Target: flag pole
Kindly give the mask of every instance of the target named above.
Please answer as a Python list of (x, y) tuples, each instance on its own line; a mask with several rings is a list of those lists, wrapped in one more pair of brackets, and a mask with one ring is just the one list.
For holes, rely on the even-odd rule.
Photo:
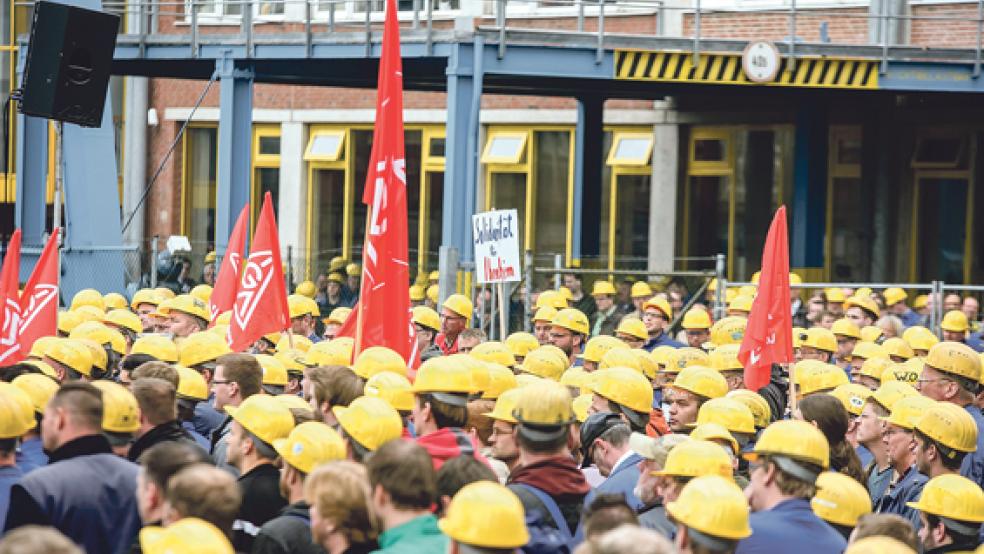
[(363, 334), (364, 312), (362, 308), (365, 292), (365, 275), (366, 271), (365, 256), (365, 247), (369, 234), (371, 222), (373, 218), (373, 208), (371, 207), (367, 212), (366, 225), (364, 237), (362, 256), (362, 265), (360, 279), (359, 297), (358, 302), (356, 334), (353, 352), (353, 364), (355, 359), (361, 351)]

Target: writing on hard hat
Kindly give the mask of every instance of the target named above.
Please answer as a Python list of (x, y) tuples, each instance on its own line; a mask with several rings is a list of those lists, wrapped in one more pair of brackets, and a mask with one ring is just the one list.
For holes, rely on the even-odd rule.
[(841, 401), (847, 411), (854, 416), (860, 416), (865, 402), (873, 393), (870, 389), (862, 385), (855, 383), (845, 383), (836, 387), (830, 394)]
[(747, 325), (747, 319), (739, 316), (728, 316), (714, 323), (711, 328), (710, 337), (710, 341), (717, 346), (729, 344), (740, 344), (743, 339)]

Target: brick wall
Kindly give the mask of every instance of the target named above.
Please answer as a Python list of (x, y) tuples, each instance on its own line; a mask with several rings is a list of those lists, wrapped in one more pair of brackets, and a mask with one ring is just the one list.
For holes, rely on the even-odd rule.
[[(977, 26), (976, 22), (977, 14), (976, 4), (952, 4), (948, 5), (921, 5), (913, 6), (912, 11), (913, 19), (911, 23), (910, 38), (910, 43), (917, 46), (936, 47), (973, 47), (975, 43)], [(941, 20), (919, 20), (918, 17), (949, 18)]]
[[(789, 36), (789, 20), (788, 13), (783, 11), (751, 11), (747, 12), (721, 12), (701, 13), (701, 37), (708, 38), (754, 40), (783, 40)], [(801, 40), (808, 42), (820, 42), (821, 23), (826, 23), (828, 28), (827, 32), (831, 42), (845, 44), (867, 44), (868, 38), (867, 8), (850, 8), (846, 9), (799, 12), (796, 21), (796, 36)], [(684, 19), (684, 36), (694, 37), (694, 14), (685, 14)]]

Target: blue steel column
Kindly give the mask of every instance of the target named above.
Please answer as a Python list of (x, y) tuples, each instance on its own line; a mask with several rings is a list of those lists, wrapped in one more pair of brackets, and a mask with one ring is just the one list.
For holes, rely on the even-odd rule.
[(217, 61), (220, 80), (220, 103), (215, 238), (216, 251), (221, 256), (227, 247), (228, 239), (240, 211), (249, 199), (251, 160), (253, 83), (253, 69), (237, 67), (233, 59), (227, 54)]
[[(42, 247), (45, 230), (46, 188), (46, 177), (48, 162), (48, 123), (45, 119), (17, 114), (16, 157), (11, 168), (16, 171), (16, 193), (15, 226), (22, 229), (22, 239), (25, 247)], [(19, 83), (22, 79), (23, 68), (27, 49), (22, 47), (19, 51), (17, 76)]]
[(577, 99), (577, 118), (575, 132), (574, 186), (573, 195), (572, 224), (572, 253), (568, 265), (579, 267), (582, 256), (595, 257), (608, 254), (600, 252), (600, 233), (608, 234), (608, 229), (600, 229), (602, 199), (601, 195), (602, 187), (603, 107), (604, 99), (597, 97), (587, 97)]
[(472, 113), (474, 96), (481, 96), (480, 85), (476, 86), (474, 75), (473, 45), (459, 43), (451, 51), (447, 72), (446, 175), (443, 197), (442, 244), (457, 248), (461, 262), (473, 260), (471, 217), (475, 207), (477, 161), (469, 162), (469, 157), (477, 155), (477, 136), (471, 136), (470, 131), (477, 133), (477, 129), (470, 129), (470, 117)]
[(827, 128), (824, 108), (799, 109), (796, 120), (794, 155), (794, 194), (792, 220), (791, 268), (822, 268), (824, 264), (824, 255), (826, 215), (827, 159)]

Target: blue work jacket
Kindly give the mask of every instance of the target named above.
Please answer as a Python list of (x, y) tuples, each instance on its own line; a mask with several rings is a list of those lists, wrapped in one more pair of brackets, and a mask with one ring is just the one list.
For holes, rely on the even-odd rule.
[(802, 498), (793, 498), (781, 502), (769, 510), (764, 510), (750, 514), (749, 523), (752, 529), (752, 535), (738, 542), (736, 554), (771, 554), (794, 551), (798, 554), (838, 554), (846, 549), (846, 541), (841, 535), (813, 513), (809, 500)]
[(914, 465), (909, 467), (894, 486), (890, 486), (884, 495), (877, 502), (874, 507), (874, 512), (896, 514), (910, 521), (917, 532), (920, 526), (918, 511), (906, 505), (907, 502), (917, 502), (924, 486), (928, 479), (926, 475), (920, 474)]

